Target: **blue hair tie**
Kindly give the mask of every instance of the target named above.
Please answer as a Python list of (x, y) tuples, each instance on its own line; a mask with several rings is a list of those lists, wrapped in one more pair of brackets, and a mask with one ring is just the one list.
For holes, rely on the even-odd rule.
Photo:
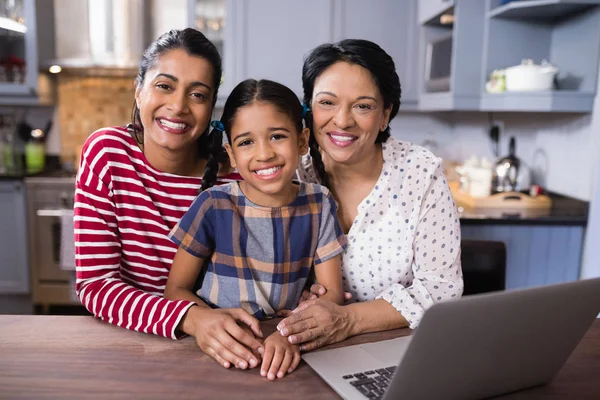
[(311, 111), (310, 107), (303, 103), (302, 106), (303, 110), (302, 111), (302, 116), (303, 118), (306, 117), (307, 113)]
[(215, 120), (210, 123), (210, 124), (213, 128), (221, 132), (224, 132), (225, 130), (223, 123), (220, 121)]

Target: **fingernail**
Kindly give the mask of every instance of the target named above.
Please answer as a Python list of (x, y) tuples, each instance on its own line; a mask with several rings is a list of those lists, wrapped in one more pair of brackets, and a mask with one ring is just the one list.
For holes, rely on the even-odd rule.
[(282, 373), (281, 371), (277, 373), (277, 377), (279, 378), (283, 378), (284, 375), (283, 372)]
[(257, 350), (259, 354), (263, 354), (264, 352), (264, 347), (259, 347), (258, 350)]
[(276, 328), (279, 332), (281, 330), (281, 326), (279, 325), (277, 325)]
[(280, 332), (283, 336), (287, 336), (289, 333), (288, 329), (286, 328), (284, 328), (280, 330)]
[(294, 371), (291, 369), (292, 368), (288, 369), (288, 371), (286, 372), (291, 373)]
[(306, 346), (305, 345), (301, 345), (300, 348), (301, 351), (305, 351), (306, 350)]
[(259, 333), (261, 337), (264, 337), (262, 330), (259, 330)]
[(266, 376), (266, 372), (267, 371), (261, 370), (260, 374), (262, 375), (260, 376), (264, 376), (262, 377)]
[(289, 339), (288, 337), (290, 343), (292, 343), (292, 344), (296, 342), (297, 339), (296, 336), (292, 335), (293, 336), (289, 336)]
[(269, 373), (268, 375), (268, 379), (272, 380), (272, 379), (276, 378), (275, 377), (273, 373)]
[(239, 368), (244, 369), (248, 368), (247, 367), (247, 363), (244, 361), (240, 361), (238, 364)]
[(257, 360), (253, 358), (251, 358), (249, 362), (251, 367), (253, 368), (257, 366)]
[(229, 362), (224, 362), (223, 365), (225, 368), (229, 368), (230, 366)]

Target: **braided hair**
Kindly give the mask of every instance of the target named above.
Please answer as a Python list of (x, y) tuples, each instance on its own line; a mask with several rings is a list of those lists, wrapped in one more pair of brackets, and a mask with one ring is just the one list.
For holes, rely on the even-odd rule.
[[(324, 71), (337, 62), (345, 62), (358, 65), (367, 69), (371, 74), (383, 98), (385, 109), (391, 107), (389, 122), (396, 116), (400, 105), (401, 95), (401, 84), (392, 58), (378, 45), (370, 41), (357, 39), (347, 39), (334, 43), (326, 43), (315, 48), (305, 57), (302, 72), (302, 80), (304, 92), (303, 100), (305, 105), (311, 105), (315, 81)], [(304, 118), (306, 126), (310, 129), (309, 147), (314, 169), (322, 185), (328, 186), (329, 181), (314, 133), (312, 112), (307, 112)], [(388, 123), (385, 129), (379, 132), (374, 143), (385, 143), (390, 136), (390, 128)]]
[(218, 171), (218, 162), (223, 162), (222, 133), (225, 132), (229, 144), (231, 144), (231, 131), (238, 109), (257, 103), (267, 103), (277, 108), (277, 110), (287, 115), (293, 122), (297, 132), (301, 132), (303, 128), (302, 120), (303, 108), (294, 92), (284, 85), (270, 80), (264, 80), (247, 79), (238, 84), (227, 98), (220, 121), (214, 121), (210, 124), (214, 127), (210, 134), (213, 139), (211, 146), (211, 154), (204, 173), (202, 191), (215, 185)]
[[(201, 57), (209, 61), (213, 69), (213, 83), (214, 90), (212, 107), (214, 107), (217, 99), (218, 89), (221, 79), (222, 73), (222, 63), (221, 58), (215, 45), (200, 32), (192, 28), (186, 28), (182, 30), (171, 30), (163, 34), (156, 40), (144, 51), (136, 79), (136, 87), (140, 89), (143, 85), (147, 71), (155, 66), (159, 58), (164, 54), (172, 50), (179, 49), (183, 49), (190, 55)], [(127, 126), (128, 130), (132, 135), (138, 144), (142, 144), (144, 130), (141, 119), (140, 112), (136, 102), (134, 100), (131, 117), (132, 122)], [(197, 140), (198, 154), (200, 158), (208, 158), (212, 151), (212, 146), (214, 142), (211, 135), (208, 134), (209, 128), (208, 126), (205, 131)]]

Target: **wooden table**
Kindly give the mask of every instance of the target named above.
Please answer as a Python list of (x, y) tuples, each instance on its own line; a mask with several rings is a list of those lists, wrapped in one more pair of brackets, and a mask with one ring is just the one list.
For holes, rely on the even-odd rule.
[[(0, 315), (0, 398), (135, 398), (178, 399), (182, 398), (231, 399), (335, 399), (339, 396), (304, 363), (293, 373), (280, 380), (271, 382), (260, 376), (258, 368), (245, 371), (233, 369), (225, 370), (198, 349), (192, 338), (175, 341), (135, 332), (116, 327), (87, 316), (18, 316)], [(597, 320), (556, 378), (549, 385), (501, 397), (507, 399), (600, 399), (600, 320)], [(410, 334), (408, 328), (354, 337), (337, 346), (389, 339)]]

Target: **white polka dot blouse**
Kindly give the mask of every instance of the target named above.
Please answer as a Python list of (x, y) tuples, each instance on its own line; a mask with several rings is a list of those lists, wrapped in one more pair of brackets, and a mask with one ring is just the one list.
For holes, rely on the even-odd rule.
[[(456, 207), (444, 174), (442, 160), (424, 148), (407, 142), (400, 142), (391, 137), (383, 145), (383, 167), (380, 177), (369, 195), (359, 204), (358, 213), (347, 235), (349, 245), (343, 256), (342, 268), (344, 289), (353, 295), (353, 302), (380, 299), (387, 301), (405, 317), (411, 328), (415, 328), (419, 323), (425, 310), (435, 302), (459, 298), (462, 293), (463, 285), (460, 257), (460, 225)], [(298, 171), (299, 179), (309, 182), (317, 182), (308, 154), (302, 158)]]

